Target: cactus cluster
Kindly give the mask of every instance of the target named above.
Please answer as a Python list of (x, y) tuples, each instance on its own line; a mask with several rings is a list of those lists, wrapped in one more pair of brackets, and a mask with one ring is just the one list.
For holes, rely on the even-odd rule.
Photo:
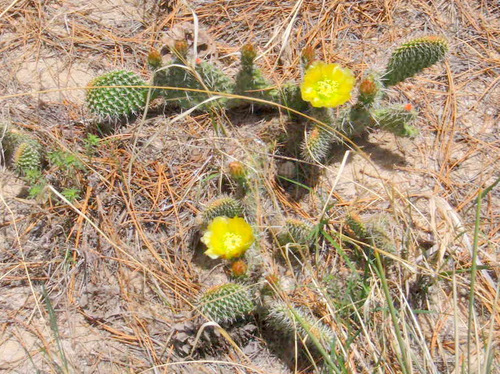
[(337, 135), (336, 131), (349, 138), (360, 134), (370, 127), (378, 127), (402, 137), (415, 137), (419, 132), (411, 123), (415, 120), (417, 113), (410, 104), (382, 106), (382, 101), (385, 96), (385, 88), (399, 83), (441, 60), (445, 55), (448, 49), (447, 42), (439, 37), (432, 36), (416, 39), (404, 44), (395, 50), (384, 73), (369, 72), (359, 81), (357, 103), (340, 112), (340, 115), (334, 114), (331, 108), (322, 108), (314, 113), (316, 118), (326, 124), (333, 130), (330, 137), (326, 135), (319, 137), (321, 131), (328, 134), (327, 130), (315, 125), (311, 131), (315, 136), (306, 136), (302, 145), (302, 156), (309, 161), (314, 160), (322, 162), (326, 157), (331, 144), (343, 141), (343, 137)]
[(212, 320), (218, 323), (230, 323), (244, 317), (250, 313), (255, 309), (255, 304), (247, 289), (242, 285), (234, 283), (229, 283), (217, 286), (205, 292), (199, 300), (198, 307), (201, 313)]
[[(314, 60), (314, 50), (308, 46), (304, 49), (301, 60), (305, 74), (303, 83), (299, 85), (293, 82), (285, 83), (279, 90), (267, 79), (255, 63), (257, 53), (254, 45), (246, 44), (241, 49), (240, 69), (233, 79), (213, 63), (198, 59), (192, 64), (188, 62), (188, 46), (186, 41), (177, 41), (172, 49), (176, 57), (165, 65), (159, 52), (153, 50), (148, 57), (148, 63), (153, 71), (153, 84), (162, 88), (153, 90), (153, 96), (163, 96), (169, 104), (185, 109), (196, 107), (201, 110), (209, 110), (217, 106), (235, 107), (245, 102), (241, 99), (229, 100), (228, 93), (260, 99), (282, 105), (301, 113), (307, 112), (325, 125), (321, 126), (315, 124), (305, 136), (301, 148), (301, 156), (308, 162), (324, 162), (332, 144), (342, 142), (344, 137), (351, 138), (362, 133), (371, 127), (380, 127), (398, 136), (411, 137), (419, 133), (411, 124), (418, 113), (406, 106), (385, 106), (381, 104), (386, 88), (399, 83), (441, 60), (448, 50), (447, 42), (440, 37), (429, 36), (412, 40), (402, 45), (394, 51), (384, 72), (368, 72), (359, 82), (356, 104), (347, 107), (337, 113), (332, 110), (333, 106), (341, 105), (349, 100), (354, 80), (352, 72), (335, 64), (327, 64)], [(134, 73), (120, 70), (96, 78), (88, 85), (87, 104), (90, 110), (102, 119), (118, 120), (144, 109), (147, 91), (144, 81)], [(207, 100), (218, 93), (222, 95), (216, 100)], [(113, 86), (140, 86), (136, 87), (117, 87)]]
[(107, 120), (113, 122), (126, 118), (143, 110), (146, 104), (147, 94), (146, 82), (135, 73), (123, 70), (118, 70), (107, 73), (96, 78), (89, 83), (87, 91), (86, 100), (87, 105), (90, 111), (98, 116), (100, 120)]
[[(154, 70), (154, 86), (169, 87), (171, 88), (159, 89), (154, 94), (164, 97), (168, 102), (178, 106), (182, 109), (190, 109), (202, 103), (214, 95), (209, 92), (219, 93), (227, 93), (232, 91), (234, 85), (231, 79), (220, 69), (215, 64), (198, 59), (192, 67), (188, 62), (188, 47), (186, 41), (177, 41), (173, 48), (175, 56), (168, 64), (164, 65), (161, 59), (150, 54), (149, 63)], [(200, 106), (200, 109), (208, 110), (216, 105), (223, 105), (227, 99), (223, 97), (216, 101), (208, 102)], [(172, 88), (179, 88), (178, 90)]]

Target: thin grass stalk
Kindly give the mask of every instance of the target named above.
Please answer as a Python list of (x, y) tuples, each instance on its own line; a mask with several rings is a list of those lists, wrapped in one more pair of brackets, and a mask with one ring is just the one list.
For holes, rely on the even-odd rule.
[[(500, 177), (495, 182), (485, 189), (479, 189), (477, 198), (475, 222), (473, 244), (473, 248), (471, 270), (471, 276), (469, 298), (468, 323), (467, 332), (468, 330), (467, 343), (467, 372), (470, 373), (471, 367), (471, 337), (472, 319), (474, 312), (475, 290), (475, 286), (477, 275), (477, 268), (478, 248), (480, 227), (482, 199), (500, 182)], [(498, 286), (497, 288), (497, 294), (498, 292)], [(480, 366), (479, 360), (478, 365)]]
[(396, 353), (401, 366), (401, 368), (404, 374), (411, 374), (411, 366), (408, 362), (408, 357), (400, 328), (398, 322), (397, 312), (394, 306), (390, 293), (382, 263), (379, 252), (375, 251), (375, 256), (377, 264), (377, 272), (380, 278), (382, 284), (382, 288), (388, 304), (389, 310), (400, 350), (400, 354)]

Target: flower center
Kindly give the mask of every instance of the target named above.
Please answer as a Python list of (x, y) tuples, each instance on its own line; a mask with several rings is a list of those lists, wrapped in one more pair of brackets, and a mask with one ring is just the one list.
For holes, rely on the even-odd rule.
[(224, 235), (224, 240), (223, 238), (224, 245), (226, 248), (231, 250), (240, 247), (242, 243), (242, 239), (241, 236), (234, 233), (229, 232)]
[(323, 99), (325, 99), (334, 95), (337, 93), (339, 87), (339, 83), (336, 81), (329, 79), (324, 79), (317, 82), (317, 86), (318, 88), (317, 92), (319, 96)]

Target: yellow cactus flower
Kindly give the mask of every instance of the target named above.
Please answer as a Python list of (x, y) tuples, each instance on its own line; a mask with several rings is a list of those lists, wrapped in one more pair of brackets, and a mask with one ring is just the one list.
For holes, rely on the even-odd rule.
[(214, 259), (220, 257), (228, 259), (239, 257), (252, 245), (255, 240), (252, 227), (242, 218), (239, 217), (229, 218), (225, 216), (218, 216), (211, 221), (201, 240), (208, 248), (204, 253)]
[(301, 88), (302, 99), (309, 102), (315, 107), (325, 107), (332, 108), (343, 104), (349, 100), (351, 96), (351, 92), (355, 83), (355, 79), (352, 71), (347, 68), (343, 68), (337, 64), (328, 64), (318, 61), (311, 64), (311, 66), (307, 69)]

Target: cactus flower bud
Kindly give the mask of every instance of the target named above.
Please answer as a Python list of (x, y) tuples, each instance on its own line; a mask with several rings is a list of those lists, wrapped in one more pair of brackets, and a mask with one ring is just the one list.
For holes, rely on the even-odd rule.
[(150, 53), (148, 54), (147, 61), (150, 67), (151, 67), (154, 69), (161, 67), (162, 63), (162, 57), (159, 51), (155, 49), (152, 49)]

